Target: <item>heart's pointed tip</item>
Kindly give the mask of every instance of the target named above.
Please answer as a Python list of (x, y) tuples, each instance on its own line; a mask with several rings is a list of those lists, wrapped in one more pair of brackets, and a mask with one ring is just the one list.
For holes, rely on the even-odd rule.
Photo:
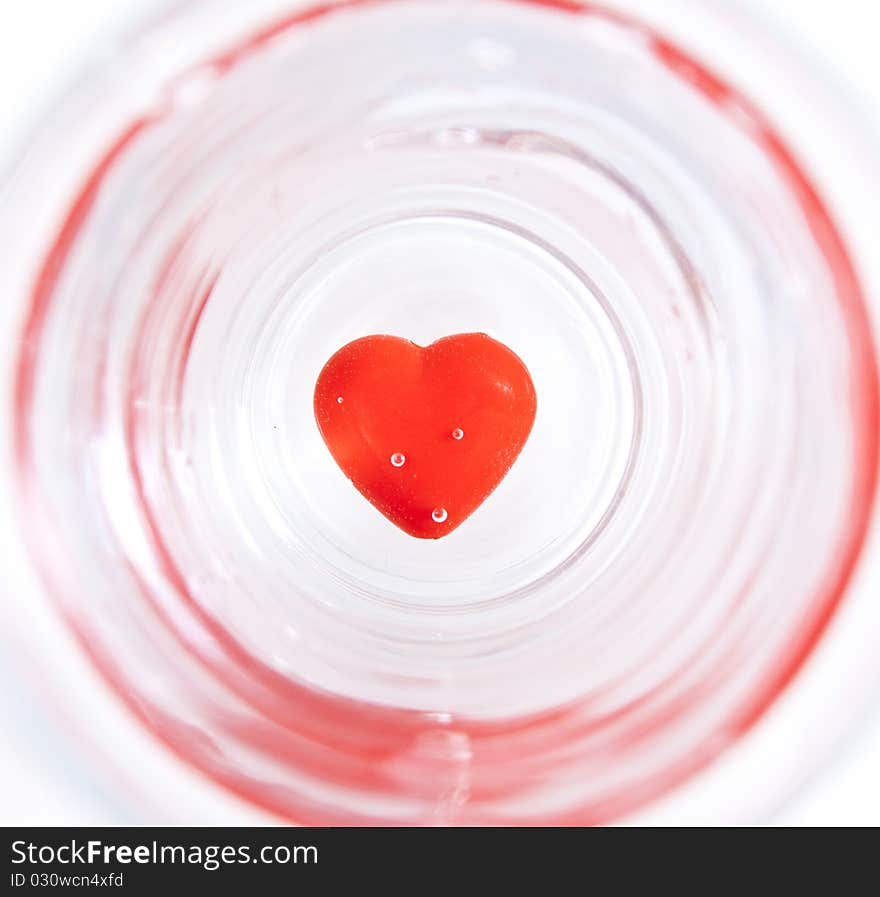
[(465, 521), (459, 521), (454, 524), (442, 526), (432, 524), (433, 528), (427, 528), (423, 522), (405, 521), (399, 520), (382, 512), (386, 519), (401, 531), (414, 538), (424, 541), (438, 541), (452, 534)]
[(450, 534), (449, 532), (437, 534), (429, 534), (418, 532), (412, 532), (401, 527), (398, 527), (404, 532), (416, 539), (427, 542), (436, 542), (441, 540)]

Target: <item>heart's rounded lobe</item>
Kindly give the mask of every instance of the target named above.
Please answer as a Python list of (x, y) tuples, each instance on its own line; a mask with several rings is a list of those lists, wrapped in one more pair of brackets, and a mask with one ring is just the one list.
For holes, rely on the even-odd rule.
[(438, 539), (450, 533), (472, 514), (504, 478), (529, 436), (536, 415), (536, 395), (529, 372), (518, 356), (503, 344), (480, 332), (445, 337), (424, 348), (397, 336), (375, 335), (355, 340), (336, 352), (320, 372), (313, 399), (317, 425), (334, 459), (359, 492), (400, 529), (417, 538)]

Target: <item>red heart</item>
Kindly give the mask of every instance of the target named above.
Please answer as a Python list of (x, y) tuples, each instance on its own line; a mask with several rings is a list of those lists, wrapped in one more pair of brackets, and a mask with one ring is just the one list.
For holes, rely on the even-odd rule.
[(437, 539), (450, 533), (478, 508), (508, 472), (529, 436), (536, 413), (536, 394), (527, 368), (512, 350), (481, 332), (448, 336), (424, 348), (399, 337), (378, 335), (357, 339), (336, 352), (320, 372), (313, 399), (317, 425), (334, 459), (361, 494), (398, 527), (416, 538)]

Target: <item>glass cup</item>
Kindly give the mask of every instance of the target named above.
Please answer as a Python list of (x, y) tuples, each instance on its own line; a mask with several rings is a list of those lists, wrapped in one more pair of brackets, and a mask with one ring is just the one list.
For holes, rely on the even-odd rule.
[[(878, 671), (868, 635), (876, 637), (878, 388), (874, 341), (880, 266), (870, 248), (876, 147), (865, 120), (792, 51), (770, 41), (761, 23), (719, 2), (576, 4), (567, 0), (368, 0), (325, 4), (191, 0), (125, 35), (42, 121), (8, 179), (0, 221), (11, 253), (3, 284), (20, 326), (10, 329), (10, 554), (27, 545), (12, 609), (23, 645), (50, 631), (58, 668), (88, 698), (80, 719), (63, 723), (97, 780), (112, 767), (125, 783), (123, 805), (171, 819), (275, 817), (307, 824), (579, 824), (630, 821), (759, 819), (817, 766), (861, 712)], [(391, 333), (423, 343), (464, 331), (484, 331), (512, 348), (530, 368), (539, 401), (533, 434), (507, 478), (463, 527), (441, 541), (414, 541), (359, 497), (327, 452), (313, 419), (312, 394), (319, 369), (342, 344), (370, 333)], [(175, 787), (173, 800), (142, 802), (156, 776)], [(15, 663), (23, 680), (39, 676), (34, 648)], [(108, 731), (132, 746), (121, 762), (108, 758)]]

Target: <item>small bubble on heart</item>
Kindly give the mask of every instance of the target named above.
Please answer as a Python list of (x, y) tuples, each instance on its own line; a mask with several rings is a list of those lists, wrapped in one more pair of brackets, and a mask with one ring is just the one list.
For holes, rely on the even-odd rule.
[(342, 396), (339, 396), (336, 401), (337, 401), (338, 404), (343, 404), (344, 400)]
[(447, 520), (448, 516), (446, 509), (442, 508), (438, 508), (433, 510), (432, 514), (432, 518), (437, 524), (443, 523)]
[(391, 455), (390, 460), (391, 464), (396, 468), (400, 468), (404, 466), (406, 459), (402, 453), (397, 452)]
[(452, 432), (452, 436), (454, 440), (459, 440), (463, 439), (464, 435), (463, 429), (459, 428), (455, 428)]

